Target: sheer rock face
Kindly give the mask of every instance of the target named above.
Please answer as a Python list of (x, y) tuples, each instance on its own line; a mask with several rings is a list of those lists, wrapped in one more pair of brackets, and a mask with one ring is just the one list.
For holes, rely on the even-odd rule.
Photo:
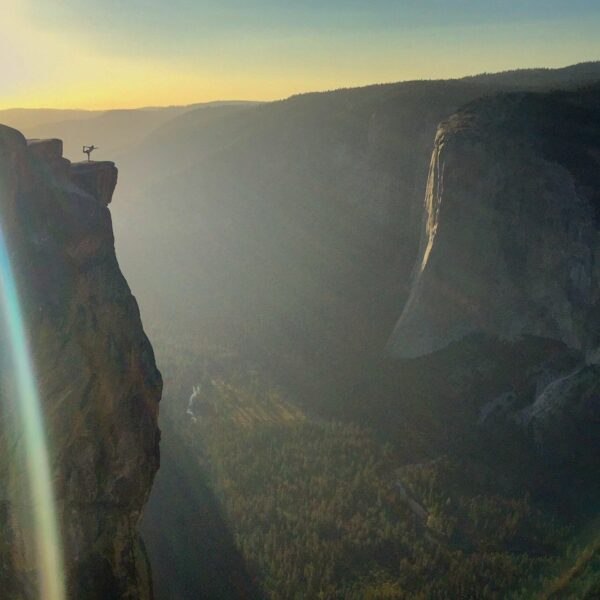
[[(159, 433), (156, 416), (163, 382), (155, 364), (152, 347), (144, 333), (137, 304), (119, 268), (115, 254), (111, 220), (108, 209), (118, 174), (112, 162), (72, 165), (63, 158), (59, 140), (26, 141), (19, 132), (0, 125), (0, 213), (23, 307), (47, 431), (52, 476), (62, 538), (68, 598), (73, 600), (152, 599), (151, 578), (136, 527), (159, 465)], [(0, 409), (0, 584), (5, 599), (37, 598), (32, 525), (28, 516), (29, 492), (22, 458), (24, 439), (10, 400), (7, 374), (3, 371)], [(8, 352), (7, 342), (2, 344), (2, 360)]]
[(476, 332), (512, 340), (525, 334), (563, 341), (569, 347), (592, 353), (598, 338), (591, 325), (599, 303), (597, 256), (600, 248), (596, 217), (600, 182), (600, 88), (581, 93), (510, 95), (479, 102), (441, 124), (437, 133), (426, 194), (423, 233), (410, 296), (388, 346), (392, 355), (409, 358), (429, 354)]
[[(575, 461), (592, 464), (600, 459), (599, 429), (600, 285), (600, 85), (573, 92), (501, 95), (475, 102), (440, 125), (435, 141), (426, 194), (422, 239), (409, 298), (387, 347), (395, 358), (422, 358), (423, 365), (435, 365), (436, 356), (451, 355), (465, 343), (475, 344), (480, 335), (513, 349), (513, 359), (504, 381), (486, 381), (486, 361), (494, 360), (481, 344), (481, 353), (471, 352), (468, 364), (454, 364), (455, 372), (482, 373), (475, 400), (480, 402), (479, 424), (491, 431), (502, 431), (507, 424), (523, 431), (545, 457), (573, 465)], [(549, 348), (534, 367), (521, 357), (524, 340), (536, 340)], [(449, 386), (460, 390), (457, 395), (468, 397), (467, 378), (458, 376)], [(550, 367), (556, 343), (562, 344), (563, 368)], [(509, 382), (515, 378), (523, 382), (518, 390)], [(497, 390), (486, 397), (480, 390)]]

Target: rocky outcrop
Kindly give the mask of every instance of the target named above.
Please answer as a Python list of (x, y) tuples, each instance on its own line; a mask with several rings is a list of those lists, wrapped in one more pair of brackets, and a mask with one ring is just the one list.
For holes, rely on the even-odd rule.
[(436, 137), (426, 194), (424, 223), (420, 253), (415, 269), (410, 296), (389, 343), (389, 352), (398, 357), (413, 357), (431, 353), (476, 332), (507, 339), (530, 335), (559, 340), (568, 346), (591, 353), (598, 340), (594, 324), (600, 293), (598, 285), (597, 256), (600, 250), (596, 217), (600, 184), (600, 90), (596, 87), (583, 92), (530, 95), (509, 95), (478, 102), (441, 124)]
[(108, 161), (96, 162), (92, 161), (75, 163), (71, 165), (71, 177), (74, 183), (93, 196), (104, 205), (108, 205), (112, 199), (112, 196), (117, 183), (117, 170), (114, 163)]
[(578, 367), (544, 383), (536, 392), (531, 403), (515, 413), (513, 417), (519, 425), (530, 429), (535, 443), (545, 455), (550, 454), (564, 462), (572, 461), (574, 453), (573, 449), (574, 445), (588, 457), (588, 462), (594, 464), (598, 443), (598, 417), (600, 413), (600, 405), (598, 400), (600, 392), (600, 368), (596, 365)]
[(30, 154), (40, 159), (48, 161), (52, 161), (67, 160), (63, 158), (63, 145), (62, 140), (54, 138), (51, 139), (31, 139), (27, 140), (27, 145), (30, 151)]
[[(68, 600), (152, 599), (151, 577), (136, 527), (159, 465), (158, 405), (162, 384), (150, 343), (144, 333), (137, 304), (119, 268), (115, 253), (109, 208), (118, 172), (112, 162), (72, 165), (63, 158), (60, 140), (38, 140), (27, 142), (19, 132), (0, 125), (0, 220), (10, 251), (9, 259), (15, 272), (40, 395), (47, 438), (52, 481), (58, 514)], [(7, 600), (37, 598), (38, 583), (30, 522), (22, 517), (29, 502), (24, 469), (19, 460), (26, 440), (22, 430), (15, 426), (15, 407), (10, 402), (10, 374), (2, 367), (0, 427), (0, 585)], [(3, 343), (2, 358), (9, 352)]]
[(71, 169), (71, 162), (63, 157), (63, 144), (61, 139), (29, 139), (27, 142), (30, 157), (38, 163), (39, 168), (50, 170), (54, 176), (63, 180), (68, 179)]

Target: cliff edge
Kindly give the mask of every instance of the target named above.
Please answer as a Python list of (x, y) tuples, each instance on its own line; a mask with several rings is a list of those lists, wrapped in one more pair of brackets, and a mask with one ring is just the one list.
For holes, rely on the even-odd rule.
[(598, 264), (600, 192), (600, 85), (578, 91), (541, 94), (508, 94), (477, 101), (441, 124), (436, 136), (428, 180), (421, 245), (409, 298), (387, 347), (393, 356), (411, 358), (435, 352), (475, 332), (509, 340), (527, 335), (558, 340), (592, 358), (598, 343), (596, 323), (600, 296)]
[[(152, 599), (152, 584), (147, 561), (136, 527), (159, 465), (158, 405), (163, 382), (155, 363), (153, 351), (142, 327), (138, 306), (117, 264), (110, 212), (108, 208), (117, 180), (117, 168), (110, 162), (72, 164), (62, 157), (61, 140), (26, 140), (18, 131), (0, 125), (0, 215), (10, 263), (15, 277), (43, 415), (51, 480), (58, 518), (66, 597), (73, 600)], [(33, 525), (26, 517), (33, 502), (21, 460), (28, 437), (18, 425), (7, 364), (10, 348), (3, 342), (0, 366), (0, 584), (3, 598), (18, 600), (38, 598), (40, 582), (36, 568)]]
[(600, 322), (600, 84), (573, 91), (503, 94), (478, 100), (440, 124), (436, 136), (428, 180), (419, 257), (415, 264), (410, 295), (388, 344), (389, 355), (422, 365), (424, 383), (445, 364), (447, 377), (439, 383), (440, 397), (448, 399), (443, 409), (459, 411), (466, 402), (470, 407), (461, 431), (483, 430), (487, 438), (497, 437), (501, 448), (506, 446), (506, 431), (519, 430), (545, 458), (574, 472), (576, 462), (585, 474), (598, 463), (600, 447), (598, 443)]

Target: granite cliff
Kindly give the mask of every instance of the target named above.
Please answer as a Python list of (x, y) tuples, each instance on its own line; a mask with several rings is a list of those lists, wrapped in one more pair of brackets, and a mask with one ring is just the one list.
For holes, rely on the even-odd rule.
[[(0, 207), (2, 223), (24, 315), (48, 441), (49, 462), (61, 536), (67, 598), (80, 600), (149, 599), (153, 597), (148, 563), (136, 527), (159, 465), (158, 405), (162, 388), (161, 376), (156, 367), (153, 350), (143, 330), (138, 307), (117, 264), (110, 213), (108, 209), (117, 180), (117, 168), (110, 162), (72, 164), (62, 157), (61, 140), (26, 140), (18, 131), (0, 125)], [(23, 518), (29, 500), (24, 469), (18, 466), (25, 435), (16, 428), (7, 380), (11, 374), (2, 369), (0, 426), (0, 583), (3, 599), (37, 598), (38, 581), (32, 549), (31, 523)], [(3, 342), (3, 360), (8, 346)]]
[[(479, 398), (479, 425), (505, 421), (523, 427), (543, 452), (564, 461), (573, 460), (578, 448), (586, 461), (597, 456), (598, 390), (598, 320), (600, 305), (599, 271), (600, 145), (600, 85), (569, 92), (504, 94), (476, 101), (441, 123), (437, 132), (427, 186), (421, 243), (409, 297), (387, 348), (397, 358), (433, 361), (452, 354), (460, 345), (481, 335), (513, 350), (513, 358), (522, 355), (523, 340), (534, 340), (546, 349), (532, 365), (529, 360), (515, 359), (504, 382), (496, 381)], [(469, 369), (475, 374), (487, 358), (482, 353), (470, 356)], [(521, 390), (508, 381), (520, 373)], [(458, 383), (461, 393), (469, 393)]]

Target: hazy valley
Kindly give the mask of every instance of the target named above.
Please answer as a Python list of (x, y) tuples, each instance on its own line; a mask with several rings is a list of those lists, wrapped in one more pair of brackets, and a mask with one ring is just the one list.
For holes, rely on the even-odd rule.
[[(0, 130), (0, 167), (17, 183), (5, 189), (16, 238), (24, 238), (22, 284), (33, 299), (30, 313), (41, 317), (38, 342), (53, 420), (72, 423), (72, 433), (54, 462), (65, 508), (89, 460), (107, 477), (84, 482), (86, 524), (71, 535), (93, 536), (95, 519), (114, 521), (115, 549), (106, 534), (97, 550), (118, 592), (85, 595), (89, 581), (77, 574), (82, 598), (152, 598), (152, 592), (126, 592), (132, 580), (148, 578), (142, 557), (147, 550), (157, 600), (260, 598), (288, 599), (600, 598), (600, 428), (600, 62), (559, 69), (520, 70), (451, 80), (417, 81), (298, 95), (278, 102), (227, 102), (122, 111), (0, 111), (0, 123), (20, 129), (27, 138), (60, 138), (66, 159), (80, 160), (82, 144), (98, 144), (93, 159), (114, 161), (120, 171), (114, 197), (89, 200), (89, 181), (53, 151), (39, 156), (10, 128)], [(150, 493), (157, 462), (156, 406), (162, 384), (128, 287), (136, 298), (165, 383), (161, 403), (161, 465)], [(0, 547), (4, 576), (17, 590), (20, 560), (10, 547)], [(85, 367), (78, 365), (69, 344), (85, 348)], [(141, 525), (145, 551), (133, 531), (149, 494)], [(103, 437), (88, 431), (91, 418), (103, 424)], [(108, 385), (123, 402), (105, 406)], [(0, 513), (2, 532), (10, 530), (10, 514)], [(122, 415), (125, 405), (139, 406), (139, 413)], [(114, 557), (140, 553), (133, 563)], [(73, 402), (83, 394), (84, 408), (68, 405)]]

